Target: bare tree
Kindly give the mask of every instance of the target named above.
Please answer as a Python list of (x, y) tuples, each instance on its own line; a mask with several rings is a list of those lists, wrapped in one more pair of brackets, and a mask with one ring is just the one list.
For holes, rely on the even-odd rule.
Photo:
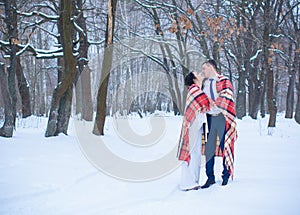
[(72, 19), (72, 0), (61, 0), (60, 5), (60, 15), (62, 31), (61, 34), (61, 40), (64, 54), (63, 61), (63, 73), (61, 76), (61, 81), (55, 89), (53, 93), (52, 101), (50, 111), (48, 123), (47, 128), (45, 135), (46, 137), (58, 135), (60, 133), (67, 134), (68, 125), (71, 112), (72, 96), (73, 83), (75, 78), (76, 70), (76, 60), (73, 54), (73, 49), (72, 32), (73, 26)]
[(117, 0), (108, 0), (108, 9), (106, 29), (105, 44), (104, 56), (102, 66), (100, 86), (99, 86), (97, 98), (97, 109), (95, 121), (93, 130), (93, 134), (98, 135), (104, 135), (104, 127), (106, 115), (106, 103), (107, 91), (112, 63), (113, 54), (113, 50), (112, 46), (113, 42), (113, 38), (115, 22), (116, 8), (117, 4)]
[(15, 125), (16, 115), (17, 91), (16, 93), (16, 79), (17, 61), (17, 57), (16, 52), (17, 54), (18, 35), (17, 20), (17, 15), (16, 11), (17, 7), (16, 0), (11, 0), (13, 1), (5, 1), (5, 20), (7, 31), (7, 37), (9, 40), (9, 47), (8, 51), (10, 60), (10, 64), (8, 68), (8, 86), (9, 92), (11, 99), (12, 107), (13, 121), (13, 125)]

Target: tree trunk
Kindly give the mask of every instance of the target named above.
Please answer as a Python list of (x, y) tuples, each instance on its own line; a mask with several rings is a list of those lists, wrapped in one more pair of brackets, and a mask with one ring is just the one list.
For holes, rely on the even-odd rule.
[(238, 119), (242, 119), (242, 117), (246, 116), (246, 91), (245, 82), (246, 78), (245, 75), (245, 71), (242, 70), (242, 68), (239, 68), (240, 72), (239, 70), (238, 85), (238, 90), (236, 104), (236, 111), (237, 117)]
[(295, 112), (295, 116), (294, 117), (296, 122), (300, 124), (300, 60), (298, 60), (298, 68), (297, 66), (298, 73), (298, 77), (297, 92), (297, 100)]
[(105, 46), (104, 55), (102, 66), (101, 76), (99, 90), (98, 88), (97, 103), (97, 110), (94, 127), (93, 130), (93, 134), (98, 135), (104, 135), (104, 128), (106, 113), (106, 105), (107, 91), (112, 63), (113, 53), (113, 48), (112, 50), (114, 28), (115, 22), (115, 17), (117, 0), (108, 0), (108, 12), (106, 30)]
[(66, 91), (63, 95), (60, 100), (60, 103), (58, 111), (57, 124), (57, 128), (55, 134), (56, 135), (60, 134), (58, 133), (63, 133), (67, 135), (67, 133), (69, 121), (71, 114), (72, 101), (73, 85), (71, 85)]
[(5, 137), (12, 137), (13, 133), (14, 122), (13, 113), (13, 108), (10, 95), (8, 88), (7, 76), (5, 73), (5, 67), (3, 63), (0, 63), (0, 82), (1, 92), (4, 103), (5, 120), (3, 125), (0, 129), (0, 136)]
[[(82, 107), (84, 103), (82, 101), (82, 96), (83, 98), (82, 92), (81, 79), (80, 77), (78, 81), (76, 81), (75, 88), (75, 97), (76, 101), (75, 112), (76, 115), (81, 114), (82, 114)], [(81, 117), (82, 119), (82, 116)]]
[(63, 32), (61, 32), (61, 40), (64, 54), (63, 59), (64, 64), (63, 73), (60, 78), (58, 85), (54, 90), (51, 105), (47, 128), (45, 135), (47, 137), (51, 136), (55, 136), (62, 132), (62, 133), (67, 134), (67, 130), (70, 116), (71, 112), (72, 94), (73, 83), (75, 79), (76, 67), (76, 61), (73, 55), (72, 29), (72, 23), (71, 19), (72, 13), (72, 0), (61, 0), (60, 8), (62, 12), (60, 16)]
[[(246, 72), (247, 71), (249, 71), (249, 80), (248, 78), (249, 86), (249, 93), (248, 97), (249, 109), (249, 116), (253, 119), (257, 119), (259, 108), (261, 100), (261, 97), (263, 93), (263, 86), (261, 85), (261, 81), (257, 79), (258, 69), (258, 60), (256, 60), (254, 61), (254, 65), (252, 68), (250, 65), (246, 64)], [(250, 69), (248, 70), (247, 69), (248, 67)]]
[[(237, 44), (237, 48), (238, 52), (237, 55), (237, 64), (238, 76), (238, 87), (237, 91), (236, 108), (237, 119), (242, 119), (242, 117), (246, 116), (246, 84), (245, 86), (246, 76), (245, 71), (242, 65), (244, 65), (243, 53), (241, 41), (241, 38), (238, 36), (236, 39)], [(240, 26), (240, 22), (239, 20), (240, 18), (238, 17), (237, 25)]]
[[(253, 60), (253, 65), (251, 65), (250, 58), (256, 53), (259, 48), (259, 47), (253, 38), (257, 33), (258, 28), (257, 26), (256, 19), (252, 17), (250, 23), (248, 23), (248, 27), (244, 41), (245, 47), (245, 69), (248, 73), (248, 106), (249, 116), (253, 119), (257, 119), (258, 114), (260, 107), (261, 97), (263, 93), (263, 87), (261, 84), (261, 77), (263, 77), (262, 72), (260, 72), (259, 65), (259, 59), (257, 58)], [(243, 21), (247, 15), (246, 16), (245, 9), (243, 9), (243, 10), (244, 14), (243, 15)], [(244, 2), (241, 4), (245, 5)], [(243, 25), (246, 26), (245, 22)], [(254, 13), (253, 16), (255, 16)]]
[(271, 127), (275, 127), (276, 123), (276, 116), (277, 112), (276, 99), (274, 96), (274, 74), (273, 70), (270, 65), (272, 58), (272, 57), (269, 52), (270, 44), (271, 43), (269, 33), (270, 35), (271, 21), (271, 5), (270, 0), (266, 0), (264, 8), (264, 22), (263, 43), (263, 70), (266, 71), (267, 79), (267, 99), (268, 111), (270, 115), (268, 126), (269, 128)]
[(263, 71), (261, 71), (261, 78), (259, 82), (260, 82), (260, 89), (261, 91), (259, 99), (260, 101), (260, 110), (261, 116), (263, 119), (266, 115), (266, 79), (265, 75)]
[[(46, 95), (45, 95), (47, 91), (46, 88), (46, 84), (45, 86), (46, 81), (45, 72), (42, 67), (43, 67), (45, 61), (43, 60), (45, 59), (41, 59), (40, 61), (39, 59), (38, 67), (37, 67), (40, 72), (40, 75), (38, 80), (39, 86), (39, 96), (40, 94), (38, 101), (39, 99), (39, 105), (38, 110), (37, 112), (39, 116), (44, 116), (46, 112)], [(37, 33), (37, 38), (39, 46), (41, 47), (43, 46), (42, 37), (42, 33), (40, 29), (39, 29)]]
[(82, 119), (86, 120), (87, 121), (92, 121), (93, 119), (93, 108), (91, 91), (91, 87), (90, 70), (88, 66), (88, 54), (89, 44), (88, 39), (86, 22), (82, 10), (84, 9), (82, 0), (77, 0), (77, 8), (79, 9), (78, 20), (77, 18), (77, 23), (85, 33), (85, 34), (81, 33), (79, 34), (80, 40), (80, 47), (79, 51), (80, 59), (78, 63), (78, 67), (80, 74), (81, 89), (82, 111)]
[[(285, 118), (289, 118), (290, 120), (293, 116), (294, 108), (294, 92), (296, 75), (297, 61), (298, 58), (297, 55), (295, 55), (293, 64), (290, 63), (290, 65), (294, 65), (291, 67), (291, 66), (288, 68), (289, 72), (289, 79), (287, 95), (286, 100), (286, 109)], [(292, 47), (293, 49), (292, 43), (289, 48), (289, 54), (291, 57), (292, 53)]]
[(93, 119), (93, 106), (91, 88), (91, 79), (90, 74), (91, 72), (89, 67), (87, 65), (86, 68), (82, 74), (81, 75), (81, 81), (82, 93), (83, 97), (82, 99), (83, 103), (82, 110), (82, 119), (86, 120), (87, 121), (92, 121)]
[(294, 107), (294, 90), (295, 84), (296, 74), (291, 73), (289, 78), (289, 82), (287, 94), (286, 101), (286, 107), (285, 118), (290, 119), (294, 118), (293, 117)]
[[(245, 60), (245, 47), (242, 45), (243, 39), (240, 35), (237, 35), (236, 39), (237, 51), (237, 55), (236, 53), (238, 65), (237, 66), (239, 76), (238, 79), (238, 86), (236, 104), (236, 111), (237, 117), (238, 119), (242, 119), (242, 117), (246, 116), (246, 83), (245, 85), (246, 79)], [(238, 13), (237, 18), (237, 27), (240, 28), (242, 24), (242, 26), (246, 26), (246, 22), (243, 15), (242, 18)], [(242, 12), (244, 15), (244, 8), (245, 8), (242, 1)]]
[(20, 62), (20, 57), (17, 57), (17, 65), (16, 74), (18, 82), (18, 88), (20, 93), (22, 105), (22, 117), (25, 118), (29, 116), (31, 116), (31, 107), (30, 96), (29, 87)]
[(16, 115), (16, 105), (17, 101), (16, 84), (16, 80), (17, 60), (17, 56), (16, 56), (18, 40), (17, 15), (16, 11), (17, 9), (16, 0), (13, 0), (9, 1), (5, 1), (5, 21), (7, 28), (8, 36), (10, 44), (10, 48), (9, 52), (10, 58), (10, 65), (7, 70), (8, 70), (8, 85), (9, 93), (11, 97), (12, 108), (13, 120), (13, 124), (15, 127)]
[[(252, 119), (256, 119), (257, 117), (257, 113), (255, 113), (254, 103), (255, 101), (255, 92), (259, 91), (259, 89), (256, 89), (255, 81), (257, 81), (257, 74), (256, 69), (252, 67), (250, 63), (248, 63), (249, 59), (248, 57), (245, 64), (245, 68), (249, 75), (247, 81), (248, 79), (248, 111), (249, 115)], [(247, 47), (246, 48), (247, 50)], [(258, 102), (259, 104), (259, 101)]]

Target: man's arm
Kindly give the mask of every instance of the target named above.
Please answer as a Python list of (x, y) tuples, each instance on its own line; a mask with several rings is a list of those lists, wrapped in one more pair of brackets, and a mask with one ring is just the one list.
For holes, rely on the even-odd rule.
[(236, 115), (234, 102), (233, 93), (233, 89), (232, 84), (228, 78), (225, 79), (220, 81), (220, 83), (219, 83), (221, 87), (219, 95), (219, 97), (217, 97), (215, 102), (217, 106), (218, 107), (229, 112), (233, 115), (235, 116)]

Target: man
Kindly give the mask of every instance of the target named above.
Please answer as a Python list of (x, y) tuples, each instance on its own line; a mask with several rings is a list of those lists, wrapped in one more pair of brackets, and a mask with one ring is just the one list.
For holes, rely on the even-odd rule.
[[(217, 70), (217, 63), (213, 60), (208, 60), (202, 64), (202, 74), (207, 80), (203, 84), (203, 91), (210, 103), (210, 109), (207, 113), (207, 118), (209, 130), (208, 139), (205, 145), (206, 167), (206, 174), (208, 178), (205, 184), (200, 188), (207, 188), (215, 183), (214, 166), (215, 158), (215, 154), (223, 155), (223, 168), (222, 177), (223, 179), (222, 186), (227, 185), (230, 175), (233, 180), (233, 172), (234, 168), (233, 164), (234, 158), (234, 143), (237, 137), (235, 116), (236, 115), (233, 98), (233, 89), (230, 80), (226, 77), (219, 74)], [(220, 147), (216, 147), (216, 140), (218, 134), (220, 141)]]

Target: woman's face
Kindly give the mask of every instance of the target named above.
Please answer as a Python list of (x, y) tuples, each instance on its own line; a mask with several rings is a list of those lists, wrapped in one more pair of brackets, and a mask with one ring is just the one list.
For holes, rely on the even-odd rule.
[(202, 73), (193, 72), (193, 73), (196, 78), (197, 79), (201, 81), (205, 78)]

